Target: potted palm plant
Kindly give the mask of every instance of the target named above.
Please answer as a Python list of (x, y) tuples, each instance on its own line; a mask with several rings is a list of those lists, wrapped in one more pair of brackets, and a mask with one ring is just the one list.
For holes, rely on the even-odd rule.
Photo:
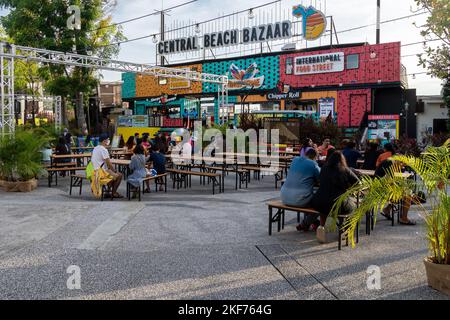
[[(357, 195), (362, 195), (359, 205), (354, 211), (351, 216), (343, 226), (345, 232), (354, 247), (355, 245), (354, 232), (362, 218), (370, 211), (378, 212), (384, 208), (387, 204), (400, 201), (409, 196), (413, 203), (417, 205), (424, 214), (427, 227), (427, 235), (430, 251), (430, 256), (425, 258), (424, 262), (429, 285), (436, 289), (450, 296), (450, 197), (448, 193), (450, 172), (450, 139), (440, 147), (430, 147), (418, 157), (399, 155), (392, 157), (394, 164), (390, 168), (385, 176), (381, 178), (362, 177), (361, 182), (355, 185), (344, 194), (338, 198), (329, 216), (336, 220), (341, 206), (347, 198)], [(416, 180), (405, 179), (401, 173), (404, 166), (411, 168), (421, 178)], [(429, 203), (426, 208), (421, 203), (419, 198), (415, 194), (418, 188), (426, 188)]]
[(48, 135), (35, 130), (27, 130), (19, 129), (12, 135), (7, 135), (0, 138), (0, 185), (4, 187), (9, 192), (29, 192), (33, 190), (37, 187), (37, 182), (36, 177), (43, 171), (41, 150), (48, 143), (49, 139)]

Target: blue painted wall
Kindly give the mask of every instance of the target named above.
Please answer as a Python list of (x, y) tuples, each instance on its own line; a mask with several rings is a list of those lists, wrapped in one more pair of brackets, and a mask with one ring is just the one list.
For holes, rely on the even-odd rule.
[[(232, 78), (229, 69), (231, 64), (235, 64), (239, 69), (244, 70), (248, 68), (252, 63), (256, 63), (259, 72), (256, 77), (264, 75), (265, 78), (262, 87), (253, 90), (270, 90), (275, 88), (279, 80), (280, 62), (279, 56), (269, 56), (267, 57), (244, 59), (229, 60), (217, 62), (203, 63), (202, 72), (207, 73), (221, 75), (228, 75), (231, 80)], [(203, 83), (203, 93), (217, 93), (217, 84)], [(239, 90), (230, 90), (229, 93), (238, 92), (242, 90), (249, 90), (247, 89), (241, 89)]]
[(122, 82), (123, 80), (122, 89), (122, 98), (132, 98), (136, 97), (136, 74), (132, 73), (122, 73)]

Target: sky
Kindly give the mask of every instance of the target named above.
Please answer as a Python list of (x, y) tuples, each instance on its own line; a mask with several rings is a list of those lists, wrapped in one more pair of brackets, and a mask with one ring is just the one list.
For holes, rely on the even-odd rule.
[[(287, 12), (295, 5), (302, 4), (307, 5), (312, 4), (323, 9), (327, 15), (332, 15), (338, 32), (343, 30), (376, 23), (376, 0), (282, 0), (281, 5)], [(166, 16), (166, 24), (169, 28), (183, 23), (198, 22), (251, 8), (272, 1), (268, 0), (199, 0), (193, 3), (175, 9), (170, 12), (170, 16)], [(414, 55), (423, 52), (423, 46), (421, 44), (410, 46), (402, 47), (402, 56), (409, 56), (402, 58), (402, 62), (406, 67), (410, 75), (408, 79), (410, 88), (417, 88), (417, 95), (440, 95), (442, 81), (432, 78), (425, 74), (417, 74), (414, 79), (412, 74), (427, 71), (418, 65), (418, 58)], [(189, 0), (117, 0), (117, 5), (112, 14), (114, 23), (144, 15), (161, 9), (178, 5)], [(383, 24), (381, 28), (381, 43), (400, 41), (404, 44), (423, 41), (418, 28), (414, 26), (413, 22), (420, 26), (426, 22), (427, 14), (394, 22)], [(122, 44), (118, 60), (141, 63), (152, 63), (156, 62), (155, 51), (156, 46), (151, 37), (138, 41)], [(130, 39), (159, 33), (160, 23), (159, 14), (123, 24), (124, 34)], [(383, 21), (410, 15), (416, 8), (414, 0), (381, 0), (381, 20)], [(376, 27), (372, 26), (367, 28), (339, 34), (339, 43), (367, 42), (371, 44), (375, 44)], [(273, 6), (256, 11), (256, 18), (251, 21), (246, 21), (246, 14), (241, 14), (241, 23), (251, 25), (264, 16), (270, 17)], [(104, 80), (111, 81), (122, 79), (120, 73), (110, 72), (103, 72)], [(307, 46), (320, 45), (319, 41)], [(438, 41), (432, 44), (437, 45)]]

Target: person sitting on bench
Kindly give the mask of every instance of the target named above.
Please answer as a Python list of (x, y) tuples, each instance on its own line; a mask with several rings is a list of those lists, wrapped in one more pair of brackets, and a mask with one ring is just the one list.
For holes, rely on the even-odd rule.
[(115, 171), (110, 159), (109, 153), (106, 147), (110, 145), (110, 140), (107, 134), (102, 134), (99, 139), (100, 145), (96, 146), (93, 151), (91, 161), (95, 172), (93, 181), (92, 182), (92, 187), (94, 194), (98, 197), (101, 193), (102, 186), (106, 184), (112, 186), (112, 197), (117, 198), (122, 198), (124, 197), (117, 192), (123, 177), (122, 174)]
[[(156, 144), (154, 147), (153, 151), (154, 151), (150, 156), (148, 160), (148, 161), (153, 163), (153, 167), (154, 169), (157, 173), (157, 175), (161, 175), (166, 173), (166, 160), (165, 155), (160, 152), (161, 150), (161, 144)], [(164, 186), (160, 184), (160, 191), (164, 191)]]
[[(132, 174), (128, 176), (128, 183), (132, 185), (135, 188), (139, 188), (143, 180), (147, 177), (151, 175), (146, 166), (146, 161), (144, 153), (145, 153), (144, 147), (140, 144), (134, 148), (134, 154), (131, 158), (131, 163), (130, 161), (129, 167), (132, 172)], [(147, 192), (149, 191), (150, 185), (149, 181), (146, 181), (147, 187)], [(133, 194), (133, 198), (136, 198), (137, 195), (136, 190)]]
[[(321, 219), (321, 228), (318, 228), (317, 233), (317, 237), (320, 242), (325, 242), (326, 236), (324, 227), (327, 218), (337, 198), (338, 198), (347, 191), (351, 187), (360, 181), (355, 174), (347, 165), (344, 155), (339, 151), (333, 152), (325, 166), (322, 169), (320, 175), (320, 185), (319, 189), (312, 199), (312, 207), (320, 213)], [(344, 215), (351, 213), (356, 205), (353, 201), (353, 199), (348, 199), (341, 209), (340, 214)]]
[[(305, 153), (305, 157), (296, 157), (293, 161), (286, 180), (281, 190), (281, 201), (286, 205), (296, 207), (301, 207), (305, 208), (311, 206), (311, 201), (313, 197), (313, 191), (314, 185), (318, 182), (320, 174), (320, 169), (316, 161), (317, 156), (318, 154), (316, 150), (312, 148), (308, 148)], [(311, 225), (315, 230), (318, 226), (318, 223), (314, 223), (317, 217), (310, 218), (309, 214), (304, 219), (303, 223), (297, 226), (297, 230), (308, 231)]]

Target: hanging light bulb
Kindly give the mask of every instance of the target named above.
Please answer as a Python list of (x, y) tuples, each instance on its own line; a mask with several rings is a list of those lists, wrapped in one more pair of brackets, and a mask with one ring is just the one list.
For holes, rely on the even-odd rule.
[(254, 9), (249, 9), (248, 16), (249, 19), (253, 19), (255, 16), (253, 10)]
[(157, 35), (153, 35), (152, 41), (154, 42), (152, 43), (157, 43), (158, 41), (157, 37), (155, 36)]
[(416, 78), (416, 75), (414, 73), (412, 77), (415, 81)]
[(195, 33), (200, 33), (201, 32), (200, 25), (201, 24), (196, 24), (195, 29)]

